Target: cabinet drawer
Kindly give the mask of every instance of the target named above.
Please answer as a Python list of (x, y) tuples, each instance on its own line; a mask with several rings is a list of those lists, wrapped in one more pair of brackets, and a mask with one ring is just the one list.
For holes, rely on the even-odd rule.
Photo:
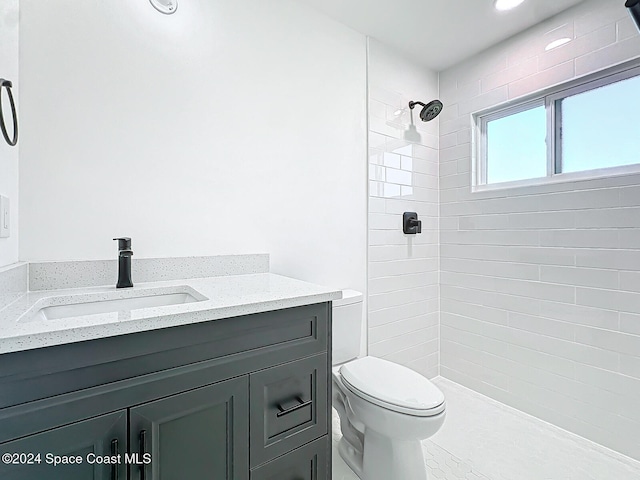
[(262, 466), (251, 471), (251, 480), (329, 480), (328, 455), (329, 441), (327, 436), (326, 436), (297, 449)]
[(252, 467), (259, 465), (321, 436), (328, 432), (328, 399), (327, 354), (321, 354), (261, 371), (250, 376), (251, 431), (250, 450), (250, 462)]

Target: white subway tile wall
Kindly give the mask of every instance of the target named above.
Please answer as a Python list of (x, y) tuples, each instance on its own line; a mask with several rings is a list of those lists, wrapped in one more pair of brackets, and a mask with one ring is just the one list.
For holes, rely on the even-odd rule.
[[(438, 74), (404, 60), (372, 39), (369, 44), (369, 257), (368, 340), (369, 353), (407, 366), (430, 378), (438, 375), (439, 328), (438, 195), (438, 122), (423, 123), (418, 117), (419, 105), (412, 113), (408, 107), (409, 100), (427, 102), (438, 97)], [(422, 223), (422, 234), (409, 236), (402, 233), (402, 214), (406, 211), (416, 211)]]
[[(440, 74), (440, 96), (446, 107), (440, 121), (440, 244), (441, 375), (454, 381), (632, 457), (640, 460), (640, 262), (640, 176), (636, 175), (477, 193), (471, 193), (471, 113), (640, 56), (640, 38), (621, 0), (590, 0)], [(371, 246), (370, 266), (379, 259), (402, 262), (402, 245), (391, 260), (392, 248)], [(437, 286), (422, 284), (432, 278), (428, 269), (407, 276), (405, 288), (421, 287), (436, 292)], [(384, 278), (370, 277), (372, 293), (377, 291), (402, 305), (405, 297), (385, 286)], [(384, 324), (384, 315), (374, 309), (371, 331), (374, 341)], [(547, 44), (566, 36), (571, 42), (545, 52)], [(371, 204), (380, 212), (394, 198)], [(393, 348), (393, 342), (385, 340), (374, 351)], [(392, 307), (376, 298), (369, 308)], [(432, 299), (424, 295), (415, 308), (424, 308)], [(438, 247), (420, 252), (428, 262)], [(411, 322), (402, 322), (397, 327), (411, 329)], [(438, 196), (422, 197), (428, 203)], [(379, 144), (375, 151), (383, 151), (384, 144)], [(607, 121), (605, 115), (593, 121)], [(373, 234), (371, 241), (382, 240)]]

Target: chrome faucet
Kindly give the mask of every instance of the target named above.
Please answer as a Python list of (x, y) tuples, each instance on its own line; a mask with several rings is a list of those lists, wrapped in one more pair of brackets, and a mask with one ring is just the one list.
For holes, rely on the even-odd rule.
[(118, 242), (119, 251), (118, 264), (118, 279), (116, 288), (129, 288), (133, 286), (131, 275), (131, 259), (133, 252), (131, 249), (131, 238), (125, 237), (120, 238), (114, 238), (113, 240)]

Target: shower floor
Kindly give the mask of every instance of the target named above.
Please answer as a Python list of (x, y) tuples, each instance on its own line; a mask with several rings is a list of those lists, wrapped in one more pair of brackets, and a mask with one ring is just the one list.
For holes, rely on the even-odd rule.
[[(466, 480), (640, 480), (640, 463), (491, 399), (443, 378), (439, 377), (433, 381), (443, 392), (447, 400), (447, 418), (443, 427), (435, 436), (424, 442), (424, 447), (429, 479)], [(360, 480), (339, 457), (336, 446), (340, 438), (339, 420), (334, 410), (333, 425), (333, 480)]]

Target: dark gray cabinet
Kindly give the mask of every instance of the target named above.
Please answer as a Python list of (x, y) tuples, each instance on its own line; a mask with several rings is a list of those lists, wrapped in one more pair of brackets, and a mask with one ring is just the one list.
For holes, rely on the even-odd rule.
[[(114, 480), (126, 478), (126, 465), (113, 457), (126, 452), (127, 430), (127, 416), (125, 410), (67, 425), (0, 445), (0, 451), (3, 455), (0, 465), (0, 479), (5, 480), (83, 480), (106, 479)], [(99, 458), (111, 457), (112, 463), (96, 462)], [(7, 462), (6, 455), (13, 457)]]
[[(0, 464), (0, 480), (180, 480), (189, 479), (220, 480), (276, 479), (281, 480), (329, 480), (331, 459), (328, 441), (330, 413), (330, 302), (293, 308), (11, 354), (0, 355), (0, 454), (40, 453), (41, 464)], [(83, 463), (53, 467), (44, 461), (47, 453), (60, 456), (80, 456)], [(103, 458), (121, 455), (117, 463), (88, 463), (92, 455)]]
[[(248, 381), (245, 376), (144, 404), (130, 409), (130, 430), (129, 443), (131, 451), (142, 461), (131, 469), (131, 479), (148, 480), (182, 480), (186, 478), (232, 480), (247, 480), (248, 447), (247, 440), (249, 434), (248, 411)], [(145, 462), (145, 455), (153, 461)]]
[(322, 438), (297, 449), (262, 466), (251, 471), (251, 480), (323, 480), (331, 477), (328, 461), (329, 441), (328, 437), (322, 437)]
[(315, 356), (263, 370), (250, 376), (251, 394), (251, 467), (255, 466), (290, 451), (299, 446), (326, 434), (328, 430), (328, 409), (327, 361), (326, 354)]

